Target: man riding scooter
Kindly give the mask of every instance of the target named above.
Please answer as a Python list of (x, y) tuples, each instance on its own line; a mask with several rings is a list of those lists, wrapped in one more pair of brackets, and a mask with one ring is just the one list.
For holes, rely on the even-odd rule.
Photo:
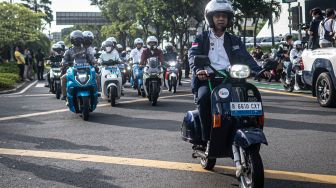
[[(302, 69), (300, 64), (302, 53), (303, 52), (302, 49), (303, 48), (302, 43), (300, 40), (298, 40), (294, 42), (294, 47), (290, 52), (290, 60), (293, 65), (293, 71), (295, 74)], [(298, 82), (299, 81), (296, 76), (295, 79), (294, 90), (300, 90), (300, 88)]]
[[(58, 67), (62, 61), (63, 55), (63, 47), (58, 43), (52, 45), (52, 54), (49, 58), (47, 64), (50, 64), (52, 68), (53, 67), (56, 66)], [(49, 90), (49, 92), (52, 92), (53, 90), (51, 82), (50, 74), (50, 70), (47, 74), (47, 78)]]
[(95, 60), (94, 56), (90, 53), (88, 52), (86, 48), (82, 46), (84, 38), (82, 33), (80, 30), (76, 30), (70, 33), (70, 41), (73, 46), (65, 52), (62, 64), (63, 64), (63, 71), (64, 75), (61, 77), (62, 95), (63, 95), (62, 100), (66, 100), (66, 82), (67, 84), (66, 75), (67, 77), (66, 71), (69, 66), (73, 66), (73, 61), (78, 58), (79, 59), (86, 59), (89, 64), (92, 65), (94, 64)]
[[(178, 54), (174, 51), (174, 48), (172, 44), (171, 43), (167, 43), (165, 47), (165, 51), (166, 50), (164, 54), (162, 55), (164, 55), (164, 59), (165, 63), (169, 62), (170, 61), (177, 61)], [(179, 73), (179, 85), (182, 85), (181, 81), (182, 75), (181, 77), (182, 73), (182, 66), (180, 65), (178, 65)], [(164, 70), (165, 73), (166, 71), (166, 69), (168, 65), (165, 65)], [(164, 81), (164, 87), (166, 87), (165, 80)]]
[[(240, 38), (225, 31), (233, 25), (234, 11), (230, 2), (226, 0), (211, 0), (207, 5), (205, 9), (205, 18), (210, 30), (204, 32), (196, 37), (189, 51), (189, 63), (193, 71), (192, 90), (197, 96), (198, 109), (201, 131), (201, 144), (197, 145), (193, 148), (196, 152), (195, 157), (200, 157), (203, 168), (210, 169), (214, 168), (216, 157), (228, 156), (221, 149), (215, 147), (223, 142), (219, 139), (230, 133), (230, 129), (234, 130), (235, 125), (234, 120), (226, 117), (233, 117), (232, 112), (236, 109), (234, 104), (229, 101), (243, 101), (248, 102), (247, 95), (253, 95), (258, 92), (254, 85), (250, 86), (254, 91), (243, 87), (249, 84), (240, 82), (234, 79), (242, 77), (246, 79), (250, 72), (255, 73), (259, 72), (261, 69), (246, 49), (245, 45), (241, 42)], [(237, 154), (237, 142), (231, 144), (228, 140), (226, 148), (231, 149), (236, 167), (236, 177), (240, 177), (245, 171), (242, 169), (249, 169), (241, 166), (240, 158)], [(253, 171), (252, 173), (260, 174), (256, 187), (263, 187), (263, 174)], [(238, 69), (244, 70), (239, 67), (245, 67), (245, 72), (249, 72), (244, 76), (234, 73)], [(263, 135), (261, 128), (258, 133), (257, 140), (259, 139), (259, 135)], [(260, 139), (259, 141), (266, 143), (264, 139)], [(215, 136), (219, 141), (214, 140)], [(245, 135), (243, 139), (249, 137)], [(232, 142), (232, 138), (227, 137)], [(220, 113), (218, 109), (222, 109)]]
[(213, 71), (208, 67), (204, 68), (196, 66), (194, 63), (194, 57), (197, 55), (206, 55), (208, 56), (212, 66), (217, 70), (229, 70), (230, 66), (238, 63), (247, 65), (255, 72), (259, 72), (261, 69), (254, 60), (252, 56), (248, 53), (245, 47), (242, 43), (239, 37), (232, 35), (225, 30), (233, 25), (234, 9), (227, 3), (213, 3), (217, 0), (212, 0), (211, 2), (213, 6), (207, 6), (205, 14), (205, 18), (211, 29), (202, 33), (203, 34), (197, 36), (189, 51), (189, 64), (193, 71), (192, 86), (193, 93), (196, 94), (202, 129), (202, 138), (206, 143), (209, 139), (212, 119), (211, 116), (211, 109), (210, 90), (208, 82), (208, 79), (213, 80), (215, 75)]
[(279, 64), (280, 63), (283, 63), (284, 68), (285, 66), (286, 74), (286, 80), (282, 80), (287, 84), (290, 84), (291, 82), (291, 78), (292, 64), (290, 60), (290, 52), (293, 47), (293, 39), (292, 35), (286, 35), (285, 38), (285, 42), (279, 45), (279, 50), (278, 48), (277, 56), (280, 60)]

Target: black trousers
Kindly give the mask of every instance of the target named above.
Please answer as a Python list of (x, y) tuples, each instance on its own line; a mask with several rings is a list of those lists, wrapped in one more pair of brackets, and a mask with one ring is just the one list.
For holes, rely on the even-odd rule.
[(37, 74), (38, 80), (42, 80), (43, 79), (44, 67), (45, 66), (38, 66), (37, 69)]
[(210, 100), (211, 95), (209, 87), (206, 83), (203, 83), (198, 89), (197, 95), (198, 99), (198, 109), (200, 114), (200, 118), (202, 126), (202, 137), (203, 141), (207, 141), (210, 139), (211, 121), (212, 123), (211, 116), (211, 98)]
[(18, 64), (19, 71), (19, 75), (22, 81), (24, 78), (24, 71), (25, 65), (23, 64)]
[(185, 65), (185, 78), (188, 78), (190, 73), (190, 69), (189, 62), (186, 62)]

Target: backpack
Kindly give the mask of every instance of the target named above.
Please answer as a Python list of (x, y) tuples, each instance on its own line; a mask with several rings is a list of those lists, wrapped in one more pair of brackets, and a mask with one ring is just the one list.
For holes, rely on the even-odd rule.
[(335, 40), (333, 37), (335, 33), (333, 32), (333, 28), (332, 28), (334, 20), (332, 19), (330, 26), (330, 30), (332, 31), (327, 31), (325, 27), (325, 22), (326, 22), (330, 19), (325, 19), (327, 20), (322, 21), (322, 23), (321, 23), (324, 30), (324, 39), (330, 41), (330, 42), (334, 42)]

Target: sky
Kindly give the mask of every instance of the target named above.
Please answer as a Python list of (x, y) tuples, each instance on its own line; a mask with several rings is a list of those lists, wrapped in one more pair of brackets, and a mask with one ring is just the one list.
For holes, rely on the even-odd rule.
[[(51, 8), (53, 12), (54, 18), (54, 20), (56, 20), (56, 12), (71, 12), (98, 12), (100, 11), (98, 7), (96, 6), (92, 6), (90, 5), (91, 1), (89, 0), (51, 0), (52, 3)], [(56, 21), (53, 21), (50, 28), (49, 29), (49, 25), (44, 32), (44, 33), (48, 34), (50, 29), (50, 33), (55, 32), (60, 32), (61, 30), (62, 29), (66, 27), (70, 27), (69, 25), (63, 26), (56, 25)], [(19, 0), (12, 0), (15, 3), (22, 2)], [(10, 0), (0, 0), (0, 2), (3, 1), (11, 2), (10, 1)]]

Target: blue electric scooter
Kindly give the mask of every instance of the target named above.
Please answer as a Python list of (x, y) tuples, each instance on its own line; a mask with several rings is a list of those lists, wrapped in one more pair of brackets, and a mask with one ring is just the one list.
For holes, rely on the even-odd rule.
[(134, 62), (132, 68), (133, 75), (131, 81), (130, 81), (133, 88), (138, 90), (138, 95), (144, 95), (145, 98), (145, 93), (142, 88), (143, 82), (143, 66), (142, 68), (139, 64), (139, 62)]
[(74, 61), (74, 66), (69, 68), (67, 71), (67, 93), (68, 105), (71, 112), (77, 113), (81, 113), (83, 120), (87, 121), (89, 118), (89, 112), (95, 111), (98, 101), (98, 91), (96, 79), (96, 75), (95, 68), (88, 63), (85, 59), (78, 59)]

